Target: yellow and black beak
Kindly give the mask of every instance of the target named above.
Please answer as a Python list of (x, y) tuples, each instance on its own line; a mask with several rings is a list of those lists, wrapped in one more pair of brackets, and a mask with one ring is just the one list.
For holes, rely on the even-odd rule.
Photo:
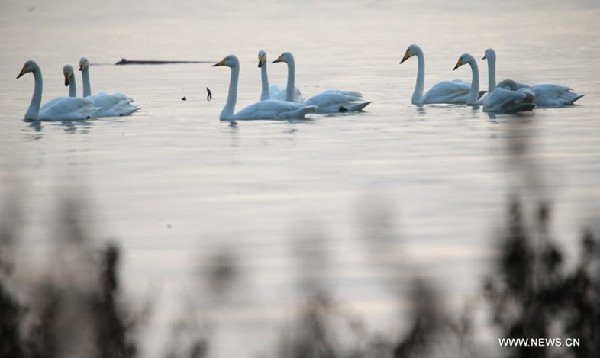
[(69, 84), (69, 75), (65, 73), (64, 75), (65, 79), (65, 86), (68, 86)]
[(23, 76), (26, 72), (26, 69), (24, 65), (20, 72), (18, 76), (16, 78), (18, 79)]
[(459, 59), (456, 64), (454, 68), (452, 69), (455, 70), (461, 66), (464, 65), (464, 61), (463, 63), (462, 59), (459, 58)]
[(259, 61), (258, 66), (259, 68), (263, 66), (263, 62), (264, 63), (266, 62), (266, 58), (263, 56), (259, 56)]
[(278, 63), (283, 62), (283, 55), (280, 55), (277, 59), (272, 62), (274, 63)]
[(225, 59), (224, 59), (219, 62), (213, 65), (213, 67), (218, 66), (225, 66)]
[(403, 58), (400, 63), (401, 64), (410, 58), (410, 55), (408, 50), (407, 49)]

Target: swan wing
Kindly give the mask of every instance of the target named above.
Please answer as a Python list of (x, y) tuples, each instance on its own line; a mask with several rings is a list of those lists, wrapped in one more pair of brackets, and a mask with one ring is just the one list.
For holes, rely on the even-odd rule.
[(530, 89), (534, 92), (536, 99), (536, 105), (544, 107), (559, 107), (568, 105), (572, 105), (576, 101), (583, 96), (576, 93), (569, 87), (562, 85), (547, 83), (533, 85)]
[(95, 106), (99, 108), (96, 117), (113, 117), (129, 115), (137, 110), (139, 108), (134, 104), (132, 99), (121, 93), (108, 94), (106, 93), (99, 93), (85, 97), (93, 102)]
[(327, 90), (307, 99), (304, 104), (318, 107), (317, 112), (323, 114), (362, 110), (367, 105), (371, 102), (362, 101), (362, 93), (351, 91), (331, 90)]
[(515, 113), (521, 111), (531, 111), (535, 107), (534, 100), (534, 93), (528, 89), (524, 88), (514, 91), (499, 87), (498, 87), (483, 98), (483, 111), (497, 113)]
[(98, 109), (91, 100), (85, 98), (67, 97), (62, 98), (56, 98), (46, 103), (40, 110), (38, 116), (38, 120), (77, 120), (95, 118)]
[(461, 80), (454, 80), (450, 81), (443, 81), (436, 84), (428, 91), (423, 95), (423, 104), (465, 104), (470, 90), (471, 84)]
[(248, 106), (236, 113), (233, 119), (236, 120), (246, 120), (269, 119), (279, 119), (302, 118), (307, 114), (315, 112), (316, 108), (315, 106), (307, 106), (303, 104), (270, 99), (271, 100), (260, 101)]

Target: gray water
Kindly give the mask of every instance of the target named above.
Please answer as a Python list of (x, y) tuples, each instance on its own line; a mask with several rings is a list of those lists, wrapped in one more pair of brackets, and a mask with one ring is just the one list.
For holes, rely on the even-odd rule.
[[(297, 270), (294, 245), (305, 236), (326, 237), (330, 256), (329, 284), (335, 297), (363, 317), (372, 330), (392, 335), (400, 329), (397, 321), (384, 319), (397, 311), (396, 293), (385, 288), (387, 277), (402, 278), (416, 271), (438, 283), (451, 306), (477, 295), (482, 274), (489, 270), (492, 233), (502, 216), (506, 195), (515, 184), (506, 152), (507, 124), (514, 120), (524, 122), (545, 196), (556, 203), (556, 234), (568, 250), (573, 250), (579, 227), (598, 208), (600, 163), (600, 75), (596, 68), (600, 53), (600, 6), (597, 1), (342, 1), (102, 1), (3, 1), (0, 5), (0, 77), (0, 177), (6, 190), (20, 190), (26, 199), (26, 236), (32, 241), (24, 256), (44, 245), (45, 234), (55, 218), (57, 190), (83, 196), (90, 207), (89, 222), (98, 238), (116, 237), (125, 249), (125, 281), (131, 297), (142, 298), (150, 287), (160, 286), (159, 309), (151, 328), (148, 356), (158, 356), (171, 319), (180, 311), (182, 297), (195, 296), (194, 268), (221, 247), (232, 248), (240, 256), (246, 290), (233, 307), (221, 310), (213, 354), (222, 357), (267, 351), (277, 331), (295, 314)], [(361, 91), (371, 103), (363, 114), (328, 117), (314, 116), (303, 122), (251, 121), (232, 127), (217, 119), (226, 99), (230, 70), (205, 64), (146, 66), (91, 66), (93, 92), (123, 92), (134, 99), (141, 109), (130, 117), (67, 123), (44, 122), (38, 125), (22, 121), (33, 91), (32, 75), (14, 80), (25, 60), (35, 59), (42, 68), (45, 84), (43, 101), (66, 94), (61, 69), (86, 55), (95, 64), (110, 64), (122, 59), (187, 60), (218, 61), (230, 53), (239, 56), (242, 65), (237, 110), (259, 99), (261, 87), (256, 53), (263, 48), (272, 62), (284, 50), (295, 53), (298, 86), (306, 97), (331, 88)], [(441, 80), (459, 78), (471, 81), (468, 66), (451, 71), (463, 51), (480, 58), (490, 46), (497, 52), (497, 77), (528, 83), (552, 82), (568, 85), (586, 96), (572, 108), (536, 109), (532, 114), (491, 118), (480, 110), (461, 106), (426, 106), (420, 109), (409, 104), (417, 72), (416, 59), (398, 64), (409, 44), (420, 44), (426, 55), (425, 88)], [(361, 214), (380, 210), (390, 214), (403, 246), (406, 272), (384, 272), (371, 267), (362, 237)], [(284, 64), (268, 64), (271, 83), (283, 85), (287, 74)], [(487, 89), (487, 64), (480, 60), (481, 89)], [(205, 86), (213, 90), (213, 101), (206, 101)]]

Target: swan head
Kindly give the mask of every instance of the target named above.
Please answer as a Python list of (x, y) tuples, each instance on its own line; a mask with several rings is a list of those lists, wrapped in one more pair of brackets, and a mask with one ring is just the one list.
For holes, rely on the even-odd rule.
[(404, 56), (401, 61), (400, 64), (401, 64), (410, 58), (410, 57), (418, 55), (421, 51), (420, 47), (414, 44), (411, 44), (406, 50)]
[(455, 70), (463, 65), (468, 64), (476, 62), (475, 61), (474, 57), (467, 53), (463, 53), (459, 58), (453, 70)]
[(488, 60), (492, 61), (495, 60), (496, 57), (495, 52), (492, 48), (486, 50), (484, 55), (482, 58), (482, 60)]
[(34, 72), (37, 69), (39, 69), (39, 67), (36, 62), (32, 60), (29, 60), (25, 62), (18, 76), (17, 75), (17, 79), (21, 77), (26, 73)]
[(64, 66), (63, 67), (63, 73), (65, 80), (65, 86), (68, 86), (72, 77), (74, 76), (73, 69), (74, 68), (70, 65), (66, 65)]
[(239, 62), (238, 58), (234, 55), (228, 55), (219, 62), (213, 65), (213, 67), (216, 66), (226, 66), (231, 68), (239, 66)]
[(89, 69), (90, 64), (89, 63), (88, 59), (85, 57), (81, 57), (81, 58), (79, 61), (79, 71), (83, 71), (84, 70)]
[(514, 80), (508, 79), (504, 79), (506, 80), (503, 80), (497, 84), (497, 87), (507, 89), (513, 91), (517, 91), (519, 87), (518, 86)]
[(267, 60), (266, 53), (264, 50), (260, 50), (258, 56), (259, 64), (258, 62), (258, 67), (262, 67), (266, 62)]
[(293, 55), (289, 52), (283, 52), (275, 61), (274, 59), (273, 63), (278, 63), (283, 62), (288, 63), (288, 64), (293, 62), (294, 60)]

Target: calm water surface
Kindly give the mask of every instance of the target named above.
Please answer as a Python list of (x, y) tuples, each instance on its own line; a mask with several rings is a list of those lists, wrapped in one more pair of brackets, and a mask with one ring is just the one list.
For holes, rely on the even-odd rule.
[[(0, 77), (0, 179), (21, 184), (4, 190), (21, 190), (26, 198), (26, 234), (34, 247), (44, 246), (45, 233), (55, 218), (57, 190), (84, 196), (91, 207), (90, 224), (98, 238), (116, 237), (125, 248), (125, 280), (133, 297), (143, 297), (151, 285), (162, 288), (152, 337), (163, 337), (173, 316), (179, 312), (183, 296), (194, 295), (193, 269), (222, 246), (235, 250), (243, 268), (245, 292), (234, 307), (221, 311), (213, 354), (222, 357), (269, 351), (273, 336), (294, 314), (298, 262), (294, 248), (298, 241), (313, 235), (321, 236), (331, 258), (326, 279), (334, 296), (364, 317), (373, 330), (389, 333), (401, 329), (394, 320), (381, 319), (397, 313), (396, 294), (385, 286), (416, 271), (440, 284), (452, 305), (474, 296), (491, 260), (490, 236), (502, 217), (507, 193), (514, 184), (505, 152), (508, 123), (516, 117), (500, 116), (494, 121), (479, 110), (458, 106), (410, 106), (417, 69), (416, 58), (398, 65), (408, 44), (418, 43), (426, 54), (426, 87), (446, 78), (471, 79), (468, 67), (451, 71), (460, 53), (469, 52), (479, 59), (488, 47), (496, 48), (498, 80), (509, 77), (526, 83), (564, 82), (586, 96), (572, 109), (541, 109), (519, 118), (526, 126), (546, 197), (557, 203), (555, 233), (572, 252), (579, 227), (598, 206), (600, 167), (600, 76), (596, 67), (600, 54), (600, 5), (594, 1), (552, 2), (430, 1), (228, 1), (182, 1), (26, 2), (9, 0), (0, 4)], [(217, 120), (226, 98), (230, 70), (205, 64), (150, 66), (92, 66), (92, 91), (121, 92), (133, 97), (141, 109), (130, 117), (71, 123), (27, 123), (22, 120), (33, 91), (32, 75), (14, 80), (25, 60), (35, 59), (42, 68), (45, 84), (44, 101), (67, 94), (60, 69), (86, 55), (93, 64), (115, 63), (119, 58), (217, 61), (229, 54), (237, 54), (242, 64), (238, 110), (261, 96), (257, 52), (264, 48), (272, 62), (283, 50), (295, 53), (298, 86), (306, 96), (331, 88), (358, 90), (372, 103), (363, 114), (331, 117), (317, 116), (299, 123), (265, 121), (244, 122), (233, 128)], [(390, 214), (403, 245), (402, 273), (373, 268), (364, 243), (364, 216), (375, 210)], [(284, 64), (268, 64), (271, 83), (283, 85), (287, 74)], [(480, 60), (481, 89), (487, 89), (487, 63)], [(149, 357), (160, 354), (159, 339), (149, 343)], [(206, 102), (206, 86), (213, 90), (214, 100)], [(250, 335), (246, 327), (261, 326)]]

